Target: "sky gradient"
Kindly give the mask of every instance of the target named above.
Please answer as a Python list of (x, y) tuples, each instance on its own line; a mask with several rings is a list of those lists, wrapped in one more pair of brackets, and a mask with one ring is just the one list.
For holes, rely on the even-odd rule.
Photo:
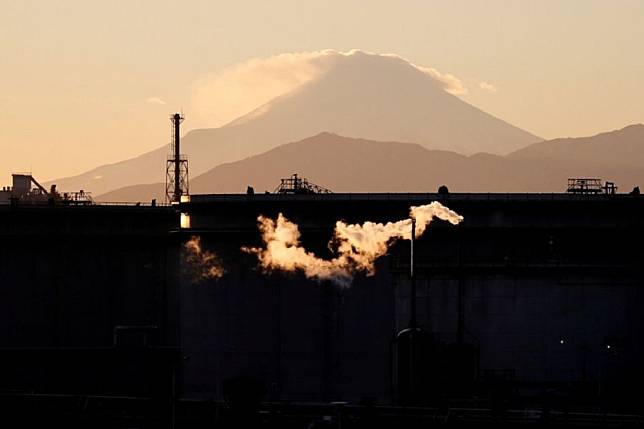
[[(8, 184), (10, 172), (30, 170), (42, 180), (79, 173), (95, 166), (128, 158), (168, 143), (170, 134), (168, 115), (182, 107), (187, 116), (186, 129), (220, 124), (232, 110), (225, 107), (212, 113), (212, 124), (201, 96), (205, 85), (254, 58), (268, 58), (281, 53), (360, 49), (373, 52), (398, 54), (415, 64), (457, 77), (468, 91), (460, 98), (521, 128), (545, 138), (589, 135), (644, 121), (644, 54), (644, 1), (619, 0), (515, 1), (306, 1), (121, 1), (56, 1), (0, 0), (0, 150), (0, 182)], [(162, 181), (164, 172), (161, 165), (158, 176)], [(254, 103), (250, 98), (239, 109)]]

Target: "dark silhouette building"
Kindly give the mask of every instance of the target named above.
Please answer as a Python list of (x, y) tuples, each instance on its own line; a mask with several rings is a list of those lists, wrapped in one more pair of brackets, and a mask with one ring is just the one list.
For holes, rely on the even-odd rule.
[[(540, 408), (548, 402), (555, 409), (608, 410), (627, 413), (639, 410), (638, 398), (632, 394), (644, 381), (643, 317), (644, 201), (639, 195), (611, 194), (293, 194), (195, 195), (177, 207), (0, 205), (0, 325), (1, 393), (109, 395), (156, 398), (152, 392), (166, 392), (154, 400), (166, 405), (172, 397), (223, 401), (232, 387), (230, 380), (248, 380), (266, 400), (315, 403), (399, 404), (395, 347), (396, 334), (409, 325), (409, 244), (401, 241), (393, 244), (388, 254), (377, 261), (375, 276), (357, 275), (349, 289), (307, 279), (301, 273), (261, 272), (255, 255), (240, 251), (243, 246), (261, 246), (257, 215), (276, 217), (280, 212), (300, 226), (302, 245), (322, 257), (332, 257), (327, 245), (336, 222), (393, 221), (409, 217), (409, 207), (437, 200), (466, 217), (458, 227), (436, 221), (416, 242), (417, 321), (429, 338), (422, 404), (489, 409)], [(226, 272), (220, 279), (193, 278), (182, 256), (182, 242), (199, 235), (202, 249), (217, 255)], [(179, 229), (179, 212), (189, 219), (189, 228)], [(175, 391), (163, 381), (176, 374)]]
[[(180, 364), (177, 303), (178, 244), (170, 233), (179, 223), (179, 215), (167, 207), (75, 205), (37, 205), (30, 201), (24, 204), (0, 205), (0, 337), (0, 415), (4, 425), (16, 420), (16, 427), (87, 427), (120, 426), (110, 420), (121, 415), (142, 416), (122, 425), (140, 424), (148, 427), (171, 427), (174, 375)], [(100, 398), (115, 398), (108, 403)]]
[(377, 263), (375, 276), (357, 275), (349, 289), (307, 279), (300, 273), (261, 273), (254, 255), (239, 252), (242, 246), (261, 246), (256, 217), (260, 214), (275, 217), (280, 212), (299, 225), (304, 247), (322, 257), (332, 257), (327, 247), (336, 219), (351, 222), (400, 220), (409, 216), (409, 207), (437, 200), (462, 214), (466, 220), (456, 227), (437, 221), (417, 240), (417, 280), (418, 322), (432, 338), (433, 367), (428, 398), (472, 396), (495, 398), (510, 396), (538, 397), (547, 391), (557, 396), (591, 401), (600, 396), (622, 406), (635, 399), (628, 393), (644, 381), (644, 348), (638, 340), (644, 332), (644, 320), (638, 315), (644, 302), (641, 265), (644, 260), (644, 200), (631, 195), (513, 194), (342, 194), (272, 195), (196, 195), (180, 209), (190, 214), (192, 229), (202, 237), (202, 246), (220, 255), (228, 273), (221, 278), (196, 285), (190, 278), (181, 277), (182, 352), (189, 357), (183, 368), (183, 394), (196, 397), (221, 397), (221, 383), (227, 376), (254, 376), (264, 381), (272, 399), (296, 401), (358, 401), (371, 398), (382, 403), (396, 403), (396, 381), (393, 370), (392, 340), (409, 322), (409, 248), (404, 242), (395, 243)]

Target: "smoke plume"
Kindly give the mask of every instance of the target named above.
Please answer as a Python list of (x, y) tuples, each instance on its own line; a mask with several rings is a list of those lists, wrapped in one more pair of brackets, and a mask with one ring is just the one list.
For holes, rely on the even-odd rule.
[(200, 237), (196, 236), (192, 236), (191, 239), (184, 244), (185, 258), (190, 273), (196, 281), (201, 281), (209, 279), (217, 279), (222, 277), (225, 271), (219, 259), (214, 253), (202, 249)]
[[(280, 213), (276, 221), (263, 216), (257, 217), (265, 248), (243, 248), (242, 250), (256, 255), (263, 270), (268, 271), (274, 270), (293, 271), (300, 270), (308, 277), (319, 281), (328, 280), (346, 288), (350, 285), (355, 272), (364, 272), (373, 276), (375, 260), (386, 253), (390, 244), (397, 239), (411, 239), (411, 219), (406, 219), (395, 222), (382, 223), (368, 222), (361, 224), (347, 224), (341, 221), (336, 222), (334, 236), (329, 244), (335, 251), (338, 256), (330, 260), (321, 259), (301, 246), (298, 226), (287, 219)], [(464, 218), (438, 202), (433, 202), (427, 205), (410, 207), (410, 216), (416, 219), (416, 234), (420, 237), (435, 217), (449, 222), (454, 225), (459, 224)]]

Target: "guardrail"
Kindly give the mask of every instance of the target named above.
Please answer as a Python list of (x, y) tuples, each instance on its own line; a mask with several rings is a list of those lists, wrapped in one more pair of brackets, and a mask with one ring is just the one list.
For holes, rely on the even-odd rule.
[(164, 203), (155, 202), (157, 203), (147, 202), (106, 202), (102, 201), (100, 202), (94, 202), (93, 206), (94, 205), (101, 206), (129, 206), (140, 207), (138, 206), (145, 207), (170, 207), (173, 205), (168, 203), (162, 202)]
[(116, 207), (149, 207), (147, 208), (163, 207), (167, 208), (172, 206), (172, 204), (164, 203), (138, 202), (102, 202), (77, 201), (70, 200), (66, 201), (58, 201), (53, 204), (47, 201), (17, 201), (13, 203), (10, 201), (0, 201), (0, 207), (6, 206), (7, 207), (13, 206), (22, 207), (83, 207), (102, 206), (109, 207), (107, 206)]

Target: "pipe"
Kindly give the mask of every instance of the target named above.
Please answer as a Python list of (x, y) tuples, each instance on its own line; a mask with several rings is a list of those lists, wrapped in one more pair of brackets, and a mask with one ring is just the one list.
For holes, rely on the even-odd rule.
[(415, 239), (416, 219), (412, 217), (411, 220), (411, 231), (410, 254), (410, 284), (411, 288), (410, 293), (410, 317), (409, 328), (416, 328), (418, 324), (417, 325), (416, 304), (416, 290), (415, 267), (415, 252), (414, 254)]

